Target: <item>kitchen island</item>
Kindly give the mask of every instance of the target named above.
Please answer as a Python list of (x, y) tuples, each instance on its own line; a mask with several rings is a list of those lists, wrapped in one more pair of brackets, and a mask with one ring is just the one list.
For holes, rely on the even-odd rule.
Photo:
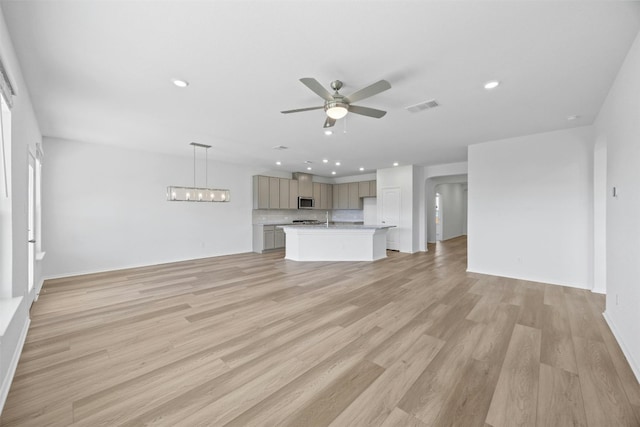
[(386, 257), (386, 240), (387, 230), (392, 226), (380, 225), (353, 225), (323, 224), (321, 225), (291, 225), (279, 226), (284, 229), (286, 241), (286, 250), (285, 259), (297, 261), (373, 261)]

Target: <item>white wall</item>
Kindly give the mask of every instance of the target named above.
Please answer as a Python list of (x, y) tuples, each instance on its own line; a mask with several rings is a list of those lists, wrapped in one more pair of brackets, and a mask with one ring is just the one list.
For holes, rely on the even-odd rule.
[[(43, 145), (47, 155), (43, 187), (43, 229), (48, 252), (43, 270), (46, 277), (56, 277), (251, 251), (252, 243), (252, 176), (254, 172), (247, 167), (209, 162), (209, 186), (231, 189), (231, 203), (206, 203), (170, 202), (166, 200), (166, 187), (170, 185), (193, 185), (193, 158), (149, 153), (96, 144), (66, 141), (46, 138)], [(199, 167), (204, 170), (203, 160)], [(196, 185), (204, 186), (203, 180)]]
[(443, 233), (442, 240), (446, 240), (461, 236), (465, 234), (466, 210), (466, 197), (467, 193), (464, 189), (465, 185), (461, 184), (456, 184), (449, 183), (445, 184), (440, 184), (435, 187), (435, 191), (440, 194), (441, 212), (441, 217), (443, 220)]
[(592, 271), (593, 241), (593, 127), (583, 127), (520, 137), (469, 146), (468, 203), (468, 271), (591, 289), (593, 282)]
[[(13, 98), (14, 104), (11, 114), (12, 118), (11, 132), (12, 136), (11, 158), (12, 166), (11, 174), (12, 216), (12, 281), (9, 292), (3, 292), (4, 297), (0, 304), (1, 314), (10, 318), (4, 320), (7, 329), (0, 336), (0, 413), (4, 404), (17, 364), (29, 323), (29, 309), (41, 286), (40, 261), (35, 264), (35, 287), (28, 293), (27, 270), (27, 226), (28, 154), (29, 150), (35, 153), (36, 146), (41, 140), (41, 135), (26, 86), (16, 57), (1, 9), (0, 10), (0, 57), (9, 75), (17, 95)], [(15, 307), (8, 316), (8, 306)]]
[[(640, 133), (640, 34), (635, 40), (596, 120), (595, 125), (597, 140), (606, 140), (607, 152), (607, 184), (608, 188), (606, 220), (606, 282), (607, 296), (605, 316), (637, 377), (640, 381), (640, 202)], [(612, 187), (616, 187), (619, 194), (617, 198), (612, 197)]]

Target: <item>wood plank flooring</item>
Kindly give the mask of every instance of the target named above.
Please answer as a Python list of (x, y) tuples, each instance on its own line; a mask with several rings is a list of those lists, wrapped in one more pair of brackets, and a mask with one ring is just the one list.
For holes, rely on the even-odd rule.
[(236, 255), (47, 281), (32, 311), (32, 323), (1, 421), (2, 426), (142, 426), (481, 426), (640, 426), (640, 388), (601, 314), (605, 297), (582, 290), (484, 275), (466, 273), (466, 238), (460, 238), (430, 246), (430, 252), (410, 255), (394, 252), (380, 262), (304, 263), (283, 260), (283, 252)]

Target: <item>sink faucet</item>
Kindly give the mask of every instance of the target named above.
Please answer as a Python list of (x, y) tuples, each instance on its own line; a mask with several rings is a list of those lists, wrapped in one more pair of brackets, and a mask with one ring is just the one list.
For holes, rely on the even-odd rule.
[(329, 211), (326, 211), (326, 226), (328, 229), (329, 225)]

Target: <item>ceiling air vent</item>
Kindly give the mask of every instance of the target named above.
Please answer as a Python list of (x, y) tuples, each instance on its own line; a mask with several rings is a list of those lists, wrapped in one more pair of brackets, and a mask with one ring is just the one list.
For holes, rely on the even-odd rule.
[(425, 110), (437, 107), (439, 106), (438, 102), (434, 99), (426, 101), (404, 108), (410, 112), (414, 113)]
[(274, 146), (273, 149), (278, 150), (284, 150), (288, 149), (288, 147), (281, 145), (277, 145), (279, 146)]

